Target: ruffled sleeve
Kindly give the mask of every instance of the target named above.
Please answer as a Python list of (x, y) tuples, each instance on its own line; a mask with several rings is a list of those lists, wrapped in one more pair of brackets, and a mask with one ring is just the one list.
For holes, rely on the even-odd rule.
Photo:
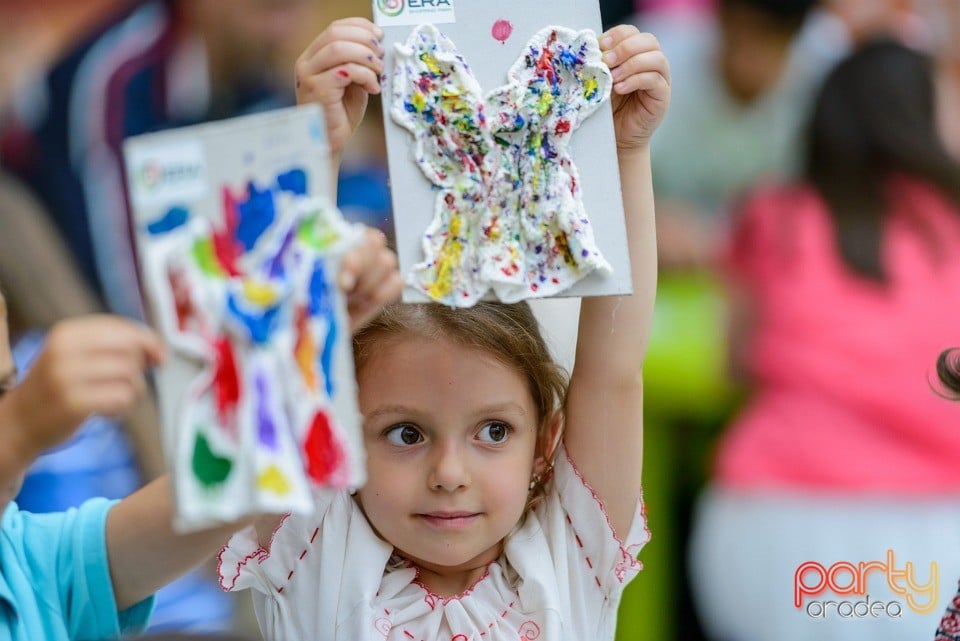
[(618, 606), (624, 587), (643, 567), (636, 557), (643, 545), (650, 540), (642, 499), (638, 501), (635, 516), (624, 538), (618, 538), (610, 523), (600, 499), (579, 473), (565, 449), (560, 448), (554, 470), (554, 479), (543, 502), (534, 508), (520, 528), (508, 538), (505, 554), (520, 580), (518, 592), (524, 611), (544, 611), (548, 622), (554, 615), (562, 619), (565, 638), (613, 638)]
[[(378, 538), (347, 491), (318, 491), (315, 498), (316, 510), (312, 516), (288, 515), (280, 523), (267, 546), (260, 546), (254, 528), (250, 527), (234, 535), (220, 553), (218, 571), (221, 588), (231, 591), (252, 589), (255, 612), (263, 635), (273, 641), (337, 638), (337, 625), (351, 619), (357, 607), (369, 604), (375, 596), (393, 547)], [(336, 592), (337, 598), (318, 598), (318, 589), (329, 595)]]
[(650, 539), (642, 496), (637, 505), (633, 520), (625, 537), (621, 540), (614, 531), (601, 500), (576, 468), (566, 451), (561, 449), (555, 468), (555, 488), (566, 524), (565, 532), (553, 534), (568, 540), (573, 536), (571, 548), (582, 561), (581, 571), (593, 576), (589, 579), (608, 594), (621, 591), (630, 580), (643, 568), (637, 557), (639, 551)]

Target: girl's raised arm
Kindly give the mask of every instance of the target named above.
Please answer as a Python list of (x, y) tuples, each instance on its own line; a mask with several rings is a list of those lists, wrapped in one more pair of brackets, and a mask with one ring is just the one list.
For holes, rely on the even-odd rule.
[(601, 36), (600, 44), (615, 81), (612, 98), (634, 291), (633, 296), (589, 298), (582, 302), (576, 356), (566, 407), (565, 448), (584, 477), (604, 503), (609, 520), (618, 536), (628, 532), (640, 493), (642, 450), (642, 366), (650, 334), (657, 276), (654, 206), (649, 147), (650, 137), (666, 112), (670, 94), (669, 67), (656, 39), (650, 34), (640, 33), (635, 27), (620, 25)]

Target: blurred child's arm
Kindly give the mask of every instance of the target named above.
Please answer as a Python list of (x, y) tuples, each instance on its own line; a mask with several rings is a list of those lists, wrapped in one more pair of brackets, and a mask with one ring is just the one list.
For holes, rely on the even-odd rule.
[(600, 43), (615, 80), (612, 99), (634, 292), (632, 296), (588, 298), (582, 302), (576, 356), (567, 402), (565, 445), (573, 461), (604, 503), (611, 524), (619, 535), (625, 535), (633, 518), (640, 491), (642, 451), (642, 385), (641, 370), (648, 343), (653, 313), (657, 268), (653, 196), (649, 147), (650, 137), (665, 114), (670, 94), (668, 64), (655, 38), (630, 26), (617, 26), (601, 36)]
[[(274, 516), (247, 519), (206, 531), (183, 535), (175, 533), (171, 526), (174, 510), (169, 478), (163, 477), (118, 503), (109, 513), (107, 521), (107, 545), (117, 608), (122, 610), (137, 603), (215, 554), (233, 533), (251, 523), (272, 532), (279, 518)], [(395, 256), (386, 246), (383, 234), (371, 229), (366, 232), (362, 243), (344, 258), (339, 276), (340, 284), (346, 295), (351, 328), (354, 332), (370, 320), (387, 304), (398, 298), (402, 287)]]
[[(40, 453), (66, 440), (90, 414), (118, 416), (128, 412), (146, 388), (143, 370), (149, 364), (157, 362), (162, 358), (163, 346), (159, 338), (147, 328), (125, 319), (109, 316), (90, 316), (61, 322), (52, 328), (41, 352), (26, 378), (0, 399), (0, 424), (4, 445), (0, 463), (0, 481), (5, 500), (13, 499), (6, 493), (18, 487), (27, 468)], [(6, 378), (12, 371), (0, 373)], [(5, 331), (0, 339), (6, 341)]]
[(384, 51), (380, 43), (383, 33), (382, 29), (364, 18), (349, 18), (331, 23), (301, 54), (295, 66), (297, 102), (302, 105), (316, 102), (323, 108), (331, 152), (337, 166), (341, 152), (363, 118), (369, 94), (380, 94), (379, 78), (384, 69), (383, 59)]

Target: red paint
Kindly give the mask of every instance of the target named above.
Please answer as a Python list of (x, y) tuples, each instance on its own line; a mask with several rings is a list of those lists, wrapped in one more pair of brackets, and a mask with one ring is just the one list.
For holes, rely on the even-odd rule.
[(237, 264), (239, 256), (242, 253), (241, 246), (229, 233), (219, 232), (215, 232), (212, 239), (213, 247), (216, 258), (221, 267), (232, 277), (240, 276), (241, 272)]
[(569, 133), (571, 130), (571, 125), (570, 121), (566, 120), (560, 120), (557, 124), (555, 128), (555, 134), (559, 136), (565, 133)]
[(216, 358), (215, 369), (213, 379), (213, 388), (218, 418), (222, 426), (229, 428), (232, 432), (235, 427), (234, 418), (240, 394), (240, 382), (232, 345), (227, 337), (220, 337), (214, 343)]
[(337, 75), (338, 75), (343, 78), (349, 78), (349, 73), (342, 69), (337, 71)]
[(233, 196), (229, 189), (225, 187), (222, 192), (222, 199), (225, 228), (213, 233), (212, 241), (215, 256), (222, 269), (232, 276), (240, 276), (241, 272), (237, 264), (238, 259), (243, 252), (243, 245), (237, 241), (235, 236), (239, 223), (239, 212), (237, 199)]
[(190, 294), (189, 286), (182, 271), (172, 269), (168, 269), (168, 277), (173, 296), (179, 331), (186, 331), (187, 329), (189, 320), (194, 317), (195, 311)]
[(307, 463), (307, 473), (316, 484), (323, 484), (329, 479), (330, 475), (340, 467), (344, 458), (344, 454), (332, 431), (329, 418), (322, 410), (314, 416), (304, 447)]
[(506, 40), (509, 39), (513, 31), (513, 26), (509, 21), (502, 19), (495, 21), (491, 31), (493, 38), (505, 45)]

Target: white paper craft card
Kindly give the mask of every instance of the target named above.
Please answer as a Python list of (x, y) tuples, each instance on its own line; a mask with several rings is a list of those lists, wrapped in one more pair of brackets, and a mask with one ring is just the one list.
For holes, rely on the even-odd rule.
[(358, 487), (365, 480), (350, 333), (343, 298), (334, 283), (342, 254), (358, 239), (358, 230), (344, 221), (328, 197), (332, 183), (322, 114), (317, 106), (282, 110), (132, 138), (125, 142), (124, 150), (141, 274), (154, 323), (169, 347), (168, 359), (157, 374), (165, 453), (173, 476), (179, 529), (186, 531), (256, 513), (309, 512), (312, 508), (310, 491), (313, 486)]
[(629, 294), (632, 290), (610, 97), (612, 81), (596, 44), (601, 24), (599, 6), (595, 0), (472, 2), (461, 0), (373, 0), (375, 21), (385, 29), (386, 69), (382, 80), (384, 116), (399, 262), (407, 284), (404, 301), (432, 300), (455, 306), (469, 306), (479, 299), (493, 297), (508, 302), (537, 297)]

